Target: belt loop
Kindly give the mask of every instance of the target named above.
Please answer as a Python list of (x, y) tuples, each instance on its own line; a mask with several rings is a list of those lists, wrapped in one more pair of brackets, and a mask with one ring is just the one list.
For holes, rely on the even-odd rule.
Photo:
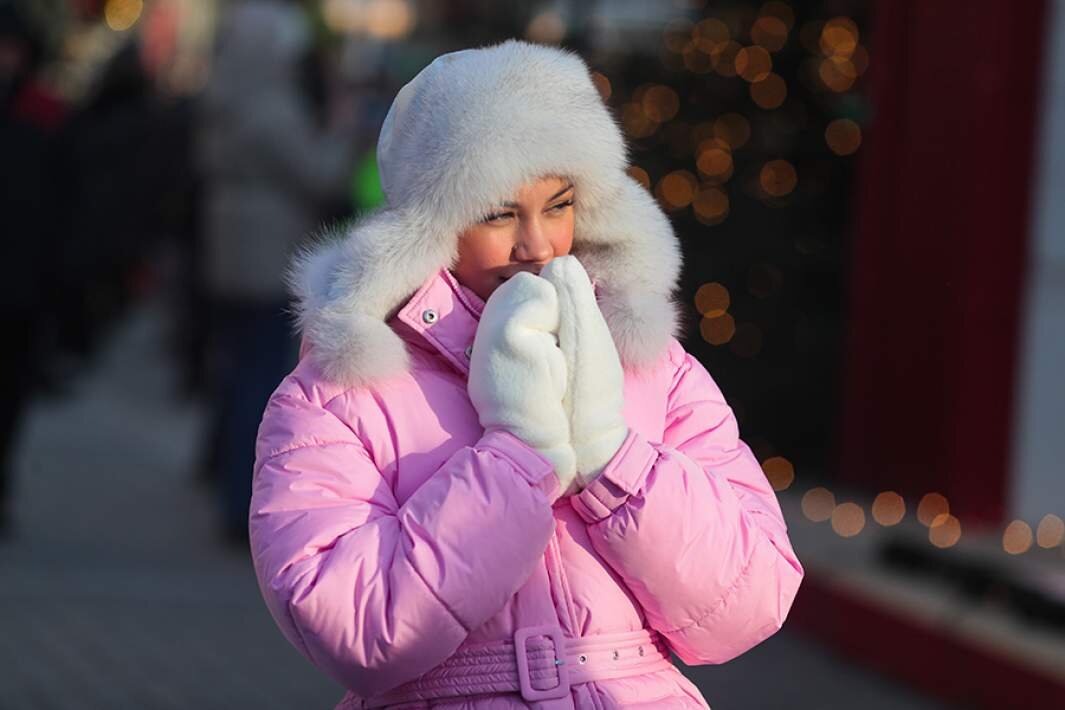
[[(521, 694), (526, 701), (565, 698), (570, 692), (570, 687), (568, 669), (564, 663), (565, 641), (561, 627), (557, 625), (543, 625), (516, 629), (514, 636), (515, 650)], [(559, 680), (558, 685), (547, 689), (536, 689), (532, 686), (529, 668), (529, 661), (526, 650), (526, 641), (529, 637), (539, 635), (550, 636), (554, 643), (554, 661)]]

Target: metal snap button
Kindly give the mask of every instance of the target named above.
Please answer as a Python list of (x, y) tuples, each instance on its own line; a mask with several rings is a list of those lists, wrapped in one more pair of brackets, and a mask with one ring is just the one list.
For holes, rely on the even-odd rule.
[(422, 314), (422, 319), (424, 323), (430, 324), (434, 323), (438, 318), (437, 312), (433, 309), (426, 309)]
[(613, 649), (613, 659), (616, 660), (619, 658), (619, 651), (615, 649), (614, 651)]
[(582, 664), (586, 663), (587, 659), (587, 655), (581, 654), (578, 658), (579, 663)]

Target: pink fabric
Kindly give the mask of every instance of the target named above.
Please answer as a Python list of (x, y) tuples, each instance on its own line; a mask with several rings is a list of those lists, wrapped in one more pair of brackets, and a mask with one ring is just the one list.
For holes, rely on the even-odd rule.
[[(467, 359), (483, 302), (443, 270), (427, 281), (390, 323), (410, 344), (412, 372), (364, 388), (342, 389), (326, 382), (307, 357), (278, 385), (265, 410), (258, 437), (250, 518), (251, 547), (262, 594), (281, 631), (300, 652), (349, 691), (340, 706), (359, 709), (363, 700), (414, 681), (465, 649), (510, 640), (525, 626), (558, 625), (567, 639), (653, 629), (685, 664), (722, 664), (767, 639), (783, 625), (805, 572), (791, 547), (779, 504), (754, 455), (739, 437), (734, 415), (708, 372), (674, 340), (654, 369), (626, 375), (624, 411), (631, 433), (598, 479), (577, 495), (562, 497), (548, 461), (516, 437), (504, 431), (483, 432), (466, 393)], [(693, 684), (672, 667), (642, 675), (574, 684), (559, 708), (709, 708)], [(408, 704), (404, 708), (527, 708), (520, 693), (502, 692)], [(426, 309), (437, 311), (437, 319), (422, 319)]]

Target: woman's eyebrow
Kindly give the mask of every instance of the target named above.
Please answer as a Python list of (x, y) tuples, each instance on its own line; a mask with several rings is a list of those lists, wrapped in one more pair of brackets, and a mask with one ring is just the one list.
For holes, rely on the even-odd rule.
[[(546, 201), (549, 202), (561, 196), (574, 187), (573, 183), (570, 183), (552, 196)], [(519, 204), (512, 202), (503, 202), (500, 207), (509, 208), (517, 208)]]

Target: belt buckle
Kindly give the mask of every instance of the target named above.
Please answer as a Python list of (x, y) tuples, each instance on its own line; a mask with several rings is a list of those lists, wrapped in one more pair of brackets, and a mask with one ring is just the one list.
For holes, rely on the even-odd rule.
[[(517, 629), (514, 635), (515, 649), (521, 693), (523, 698), (528, 701), (562, 698), (569, 694), (570, 688), (568, 669), (562, 656), (565, 648), (562, 630), (559, 625), (543, 625)], [(537, 635), (550, 636), (554, 642), (555, 650), (555, 667), (558, 673), (559, 684), (553, 687), (545, 689), (536, 689), (532, 687), (529, 671), (529, 661), (526, 652), (526, 640), (531, 636)]]

